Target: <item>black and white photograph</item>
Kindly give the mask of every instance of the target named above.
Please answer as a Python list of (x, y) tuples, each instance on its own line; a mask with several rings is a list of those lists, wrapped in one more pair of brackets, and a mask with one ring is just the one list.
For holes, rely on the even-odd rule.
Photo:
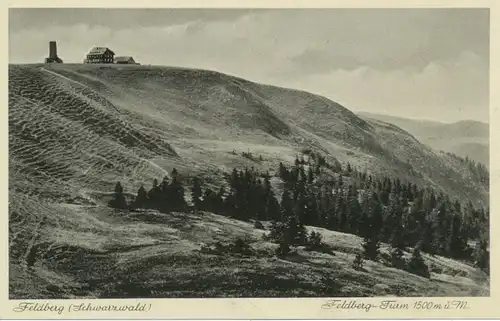
[(490, 297), (490, 8), (28, 8), (8, 9), (8, 295), (10, 300), (97, 299), (244, 298)]

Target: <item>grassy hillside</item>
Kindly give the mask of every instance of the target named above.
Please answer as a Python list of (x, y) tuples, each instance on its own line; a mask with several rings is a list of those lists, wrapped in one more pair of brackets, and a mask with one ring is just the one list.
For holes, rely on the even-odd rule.
[(408, 119), (384, 115), (365, 113), (359, 113), (365, 119), (375, 119), (393, 124), (407, 131), (417, 138), (421, 142), (435, 149), (453, 153), (462, 157), (468, 157), (489, 167), (489, 125), (481, 122), (468, 120), (451, 123), (444, 123), (429, 121)]
[[(374, 284), (387, 283), (391, 294), (420, 295), (479, 295), (487, 290), (486, 276), (462, 263), (436, 258), (436, 272), (431, 281), (375, 263), (367, 266), (373, 273), (351, 271), (347, 263), (359, 244), (358, 237), (324, 230), (324, 237), (338, 249), (335, 256), (299, 251), (297, 257), (284, 260), (273, 258), (266, 249), (273, 246), (260, 240), (261, 231), (249, 224), (207, 213), (200, 215), (148, 213), (141, 215), (109, 211), (103, 200), (118, 180), (134, 194), (140, 185), (164, 176), (175, 166), (184, 175), (202, 175), (213, 187), (223, 184), (222, 173), (233, 167), (254, 166), (261, 170), (275, 170), (279, 161), (292, 162), (301, 149), (310, 148), (363, 170), (408, 180), (423, 186), (430, 186), (451, 196), (481, 204), (488, 203), (488, 186), (474, 179), (468, 168), (453, 158), (435, 152), (398, 127), (375, 121), (365, 121), (343, 107), (322, 97), (303, 92), (262, 85), (210, 71), (161, 67), (74, 65), (10, 65), (9, 70), (9, 197), (11, 269), (11, 296), (16, 298), (89, 296), (108, 297), (128, 291), (117, 287), (137, 287), (145, 281), (144, 296), (299, 295), (370, 295)], [(256, 258), (226, 257), (199, 252), (203, 243), (231, 240), (239, 235), (249, 239), (253, 246), (263, 252)], [(263, 161), (257, 162), (241, 156), (242, 151), (262, 156)], [(394, 282), (403, 278), (407, 285), (399, 289)], [(200, 278), (206, 279), (207, 288), (198, 289)], [(25, 263), (34, 257), (37, 261), (29, 269)], [(130, 276), (132, 284), (121, 284)], [(232, 281), (221, 281), (228, 275), (232, 276)], [(240, 292), (249, 286), (254, 292)], [(252, 283), (255, 279), (263, 281), (259, 285)]]
[[(139, 296), (144, 297), (248, 297), (303, 296), (365, 296), (380, 295), (413, 296), (477, 296), (488, 295), (488, 278), (484, 273), (464, 264), (441, 257), (424, 256), (432, 271), (431, 280), (366, 260), (363, 271), (356, 271), (351, 266), (355, 254), (361, 252), (361, 239), (357, 236), (316, 228), (308, 227), (322, 233), (325, 242), (336, 250), (331, 254), (307, 251), (300, 247), (295, 254), (282, 259), (273, 256), (276, 245), (262, 240), (263, 230), (255, 229), (252, 224), (230, 219), (210, 213), (190, 214), (180, 213), (162, 214), (155, 212), (141, 213), (141, 218), (136, 214), (127, 214), (101, 208), (68, 206), (68, 216), (61, 219), (74, 222), (76, 226), (70, 232), (55, 225), (47, 230), (47, 241), (54, 245), (39, 254), (45, 260), (36, 264), (34, 268), (26, 270), (20, 265), (11, 266), (11, 294), (13, 298), (68, 298), (79, 297), (118, 298)], [(236, 254), (217, 254), (204, 252), (201, 247), (217, 243), (226, 244), (233, 242), (237, 236), (248, 241), (257, 254), (252, 256)], [(382, 252), (387, 253), (387, 246), (383, 245)]]

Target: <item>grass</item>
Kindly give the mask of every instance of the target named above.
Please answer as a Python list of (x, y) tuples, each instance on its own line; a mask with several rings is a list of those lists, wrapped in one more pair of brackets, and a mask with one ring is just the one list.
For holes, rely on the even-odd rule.
[[(153, 211), (143, 211), (139, 213), (118, 212), (104, 208), (95, 208), (87, 213), (100, 224), (101, 233), (76, 230), (71, 238), (62, 236), (57, 228), (50, 232), (51, 238), (47, 244), (58, 244), (51, 250), (47, 250), (42, 258), (30, 269), (16, 271), (11, 277), (11, 298), (30, 298), (47, 295), (50, 289), (53, 297), (66, 298), (73, 296), (104, 298), (145, 297), (151, 298), (188, 297), (291, 297), (362, 296), (378, 295), (373, 288), (378, 284), (386, 284), (385, 294), (404, 296), (449, 296), (482, 295), (488, 291), (487, 279), (479, 272), (465, 264), (439, 257), (424, 257), (443, 270), (451, 268), (467, 272), (465, 277), (451, 277), (445, 274), (433, 273), (431, 279), (422, 278), (403, 271), (387, 267), (380, 263), (365, 261), (364, 271), (356, 271), (350, 267), (354, 256), (353, 250), (360, 251), (361, 240), (358, 236), (311, 227), (307, 227), (322, 234), (324, 243), (334, 249), (332, 254), (298, 248), (296, 254), (280, 259), (272, 255), (278, 244), (262, 241), (263, 230), (255, 229), (252, 223), (244, 222), (205, 212), (198, 214), (179, 213), (163, 214)], [(217, 242), (228, 245), (233, 244), (237, 238), (243, 238), (250, 246), (254, 255), (243, 255), (229, 251), (217, 255), (203, 252), (202, 247)], [(152, 223), (146, 216), (157, 217)]]
[[(222, 173), (236, 167), (253, 167), (261, 171), (275, 172), (279, 162), (292, 163), (299, 151), (308, 148), (360, 168), (435, 186), (461, 198), (486, 203), (488, 196), (487, 187), (463, 178), (464, 166), (434, 153), (404, 132), (366, 123), (338, 104), (313, 94), (257, 84), (213, 72), (187, 69), (137, 66), (107, 67), (62, 64), (58, 65), (9, 65), (9, 135), (10, 297), (18, 298), (110, 297), (117, 294), (151, 297), (198, 296), (272, 296), (373, 295), (373, 285), (380, 283), (388, 284), (393, 294), (410, 295), (455, 295), (485, 292), (488, 286), (484, 276), (455, 261), (425, 257), (444, 270), (452, 268), (467, 272), (465, 277), (434, 274), (430, 281), (375, 263), (366, 263), (367, 272), (354, 271), (350, 267), (355, 253), (360, 250), (360, 239), (352, 235), (316, 229), (336, 255), (298, 249), (296, 257), (280, 260), (268, 255), (277, 245), (262, 241), (263, 230), (254, 228), (253, 224), (237, 221), (210, 213), (199, 215), (175, 213), (165, 214), (149, 211), (130, 213), (115, 211), (103, 206), (116, 181), (121, 181), (128, 196), (133, 195), (142, 184), (149, 189), (154, 178), (161, 179), (175, 167), (184, 176), (202, 176), (210, 187), (217, 188), (224, 182)], [(200, 253), (201, 246), (215, 242), (231, 242), (238, 237), (245, 237), (258, 254), (254, 257), (219, 256)], [(409, 159), (422, 176), (408, 174), (404, 165)], [(26, 264), (32, 256), (36, 258), (33, 265)], [(430, 170), (446, 174), (428, 175)], [(242, 157), (243, 152), (252, 154), (251, 158)]]

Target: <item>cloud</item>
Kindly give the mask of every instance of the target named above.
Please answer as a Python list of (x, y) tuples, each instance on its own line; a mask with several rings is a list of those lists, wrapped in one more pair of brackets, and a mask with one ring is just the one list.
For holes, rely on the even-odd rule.
[(366, 111), (404, 117), (452, 121), (464, 119), (474, 119), (488, 122), (489, 117), (488, 82), (488, 65), (481, 60), (478, 55), (472, 52), (463, 52), (455, 58), (440, 62), (432, 62), (422, 69), (407, 68), (388, 71), (380, 70), (365, 66), (350, 70), (338, 70), (327, 73), (311, 75), (307, 77), (295, 78), (287, 86), (305, 89), (328, 97), (344, 105), (350, 109), (358, 111)]

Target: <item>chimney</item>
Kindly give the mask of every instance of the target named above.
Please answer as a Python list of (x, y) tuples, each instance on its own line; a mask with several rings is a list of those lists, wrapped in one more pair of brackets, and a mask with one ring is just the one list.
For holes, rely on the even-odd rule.
[(49, 44), (49, 58), (54, 59), (58, 58), (57, 57), (57, 48), (56, 41), (50, 41)]

